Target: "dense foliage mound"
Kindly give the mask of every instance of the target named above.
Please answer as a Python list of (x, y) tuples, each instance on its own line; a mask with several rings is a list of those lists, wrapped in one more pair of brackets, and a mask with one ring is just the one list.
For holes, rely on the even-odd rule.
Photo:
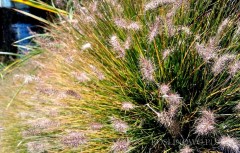
[(48, 33), (35, 39), (38, 45), (32, 49), (41, 52), (18, 66), (5, 76), (2, 82), (0, 95), (1, 101), (0, 142), (1, 152), (28, 152), (32, 153), (49, 152), (82, 152), (89, 153), (112, 152), (157, 153), (178, 152), (183, 153), (213, 151), (240, 153), (239, 139), (240, 135), (240, 106), (239, 99), (240, 79), (239, 75), (240, 63), (239, 59), (240, 39), (239, 2), (223, 0), (219, 1), (203, 0), (193, 0), (189, 1), (179, 0), (109, 0), (93, 1), (85, 0), (81, 5), (75, 2), (75, 14), (68, 18), (64, 18), (57, 24), (48, 28)]

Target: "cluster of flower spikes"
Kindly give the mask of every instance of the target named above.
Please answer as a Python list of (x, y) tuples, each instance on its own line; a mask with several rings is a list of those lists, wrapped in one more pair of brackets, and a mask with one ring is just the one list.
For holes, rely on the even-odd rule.
[[(196, 44), (196, 50), (206, 63), (209, 63), (209, 60), (214, 59), (214, 62), (212, 66), (212, 72), (215, 76), (219, 74), (228, 67), (228, 73), (233, 77), (238, 74), (240, 68), (239, 61), (235, 54), (225, 54), (221, 55), (217, 50), (217, 44), (223, 31), (227, 26), (229, 19), (225, 19), (221, 24), (218, 29), (217, 33), (214, 37), (210, 38), (209, 42), (207, 46)], [(171, 88), (164, 84), (159, 86), (160, 93), (163, 93), (162, 97), (167, 101), (167, 110), (163, 110), (162, 112), (158, 112), (155, 110), (148, 104), (146, 106), (150, 108), (156, 115), (159, 122), (173, 135), (181, 135), (178, 122), (175, 117), (179, 108), (182, 104), (181, 97), (175, 93), (167, 94)], [(212, 133), (215, 133), (216, 128), (215, 126), (216, 122), (215, 115), (212, 111), (207, 109), (203, 107), (201, 111), (202, 117), (196, 118), (194, 126), (194, 134), (201, 136), (207, 136)], [(147, 82), (155, 82), (154, 74), (155, 70), (153, 62), (151, 60), (144, 57), (140, 57), (139, 62), (140, 71), (142, 75), (142, 79)], [(229, 136), (220, 136), (217, 141), (223, 150), (225, 149), (229, 151), (235, 152), (239, 152), (239, 143), (237, 139)], [(170, 36), (174, 35), (178, 31), (183, 31), (187, 34), (191, 34), (189, 28), (185, 27), (175, 27), (172, 22), (172, 18), (175, 14), (176, 8), (180, 4), (176, 3), (167, 15), (167, 22), (170, 33), (169, 34)], [(160, 18), (157, 16), (155, 21), (150, 28), (150, 31), (148, 35), (148, 43), (151, 43), (158, 34), (160, 25)], [(145, 7), (145, 11), (151, 10), (156, 8), (160, 5), (167, 3), (175, 3), (172, 1), (156, 1), (158, 0), (147, 3)], [(128, 22), (122, 19), (116, 19), (115, 24), (120, 28), (131, 29), (129, 25), (133, 24), (137, 25), (136, 22)], [(179, 151), (183, 153), (195, 151), (188, 144)], [(171, 49), (166, 49), (162, 54), (164, 60), (173, 50)], [(227, 137), (232, 144), (224, 144), (223, 141)], [(140, 25), (137, 26), (137, 28), (132, 28), (132, 30), (139, 30)], [(239, 102), (235, 108), (236, 111), (239, 104)], [(113, 47), (118, 46), (111, 43)], [(121, 49), (115, 49), (116, 52)], [(200, 38), (196, 37), (196, 41)]]
[[(176, 85), (160, 83), (156, 70), (162, 63), (157, 64), (153, 57), (142, 52), (135, 57), (136, 67), (127, 67), (127, 60), (129, 60), (129, 52), (135, 52), (137, 48), (144, 49), (136, 46), (140, 45), (139, 39), (150, 45), (155, 42), (160, 34), (162, 16), (157, 16), (149, 28), (149, 32), (144, 34), (147, 39), (143, 38), (136, 39), (134, 34), (142, 31), (145, 27), (141, 21), (133, 21), (127, 17), (119, 17), (119, 13), (124, 12), (126, 8), (121, 5), (117, 0), (107, 0), (102, 2), (107, 5), (115, 13), (111, 19), (112, 26), (109, 22), (107, 11), (97, 11), (103, 5), (96, 1), (87, 3), (88, 9), (80, 7), (78, 11), (80, 18), (73, 20), (63, 21), (60, 32), (52, 32), (53, 40), (39, 39), (38, 43), (42, 48), (50, 51), (30, 61), (31, 66), (35, 65), (40, 69), (37, 75), (16, 75), (14, 82), (19, 83), (18, 79), (22, 80), (25, 89), (13, 100), (21, 103), (24, 98), (24, 106), (19, 106), (15, 109), (23, 109), (29, 107), (27, 111), (19, 113), (21, 122), (25, 123), (19, 135), (26, 141), (17, 142), (18, 146), (25, 146), (28, 152), (32, 153), (48, 151), (59, 152), (64, 151), (69, 152), (73, 151), (88, 152), (145, 152), (163, 152), (172, 147), (176, 147), (181, 153), (195, 152), (199, 145), (177, 143), (177, 145), (170, 144), (166, 148), (161, 136), (165, 134), (172, 140), (182, 135), (185, 131), (181, 129), (188, 117), (194, 120), (194, 125), (189, 125), (194, 134), (190, 133), (191, 138), (195, 136), (208, 136), (212, 134), (217, 134), (217, 121), (215, 111), (207, 108), (200, 108), (188, 116), (182, 116), (182, 107), (186, 107), (185, 97), (176, 93)], [(145, 3), (142, 13), (147, 13), (153, 11), (162, 6), (171, 6), (164, 19), (167, 26), (167, 36), (172, 37), (179, 32), (191, 35), (190, 28), (183, 26), (175, 26), (172, 20), (177, 10), (184, 2), (168, 0), (154, 0)], [(149, 86), (157, 86), (157, 97), (164, 106), (161, 110), (148, 98), (145, 106), (131, 96), (127, 96), (127, 90), (137, 86), (140, 79), (146, 87), (146, 91)], [(228, 61), (234, 66), (231, 76), (236, 76), (239, 70), (237, 62), (232, 55), (221, 58), (218, 62), (217, 56), (209, 57), (205, 55), (207, 46), (196, 43), (196, 50), (203, 59), (214, 59), (215, 64), (226, 66)], [(223, 150), (239, 152), (239, 141), (230, 135), (221, 135), (217, 137), (217, 142)], [(169, 60), (177, 50), (168, 45), (162, 52), (162, 60)], [(147, 136), (146, 150), (137, 148), (143, 141), (134, 135), (135, 129), (140, 129), (145, 134), (136, 133), (142, 137)], [(150, 132), (146, 132), (143, 126), (149, 118), (150, 115), (151, 122), (157, 121), (157, 124), (150, 124)], [(136, 92), (136, 95), (143, 99), (142, 94), (149, 94), (151, 98), (155, 93)], [(159, 140), (152, 139), (151, 134), (158, 135)], [(160, 129), (160, 133), (154, 133), (153, 128)], [(214, 75), (218, 74), (222, 71), (213, 71)], [(239, 102), (235, 109), (239, 113)], [(10, 102), (8, 106), (8, 110), (13, 106)], [(43, 59), (49, 56), (53, 57), (47, 60)], [(216, 49), (209, 42), (209, 47)], [(219, 28), (219, 33), (225, 28)], [(106, 29), (112, 31), (107, 34)], [(78, 31), (73, 33), (73, 28)], [(153, 142), (149, 147), (148, 142)], [(119, 93), (125, 96), (118, 96)], [(119, 30), (121, 34), (115, 32)], [(96, 28), (97, 32), (92, 30)], [(124, 86), (128, 87), (126, 91)]]

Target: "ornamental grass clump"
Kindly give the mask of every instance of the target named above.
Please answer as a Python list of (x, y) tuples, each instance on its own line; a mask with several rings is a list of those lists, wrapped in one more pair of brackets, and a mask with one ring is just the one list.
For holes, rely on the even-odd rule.
[(87, 0), (75, 5), (75, 13), (70, 19), (64, 18), (54, 25), (45, 28), (48, 33), (34, 38), (37, 45), (33, 49), (38, 55), (29, 54), (30, 58), (7, 71), (3, 71), (4, 79), (2, 80), (0, 96), (1, 100), (0, 141), (1, 152), (27, 152), (31, 153), (42, 152), (80, 152), (84, 153), (129, 152), (137, 153), (147, 152), (156, 153), (179, 152), (183, 153), (216, 151), (223, 152), (239, 152), (240, 123), (239, 106), (239, 85), (240, 81), (239, 70), (239, 52), (240, 46), (238, 8), (240, 2), (224, 0), (220, 1), (198, 0), (183, 1), (179, 0), (104, 0), (99, 1)]

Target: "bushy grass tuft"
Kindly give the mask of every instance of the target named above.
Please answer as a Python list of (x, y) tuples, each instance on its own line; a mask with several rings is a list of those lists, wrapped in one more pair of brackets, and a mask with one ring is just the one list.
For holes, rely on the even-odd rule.
[(178, 152), (183, 153), (212, 151), (233, 152), (239, 153), (240, 144), (239, 85), (240, 81), (239, 72), (239, 52), (240, 46), (238, 10), (240, 4), (236, 1), (193, 0), (189, 1), (174, 0), (111, 0), (91, 1), (87, 0), (77, 5), (73, 18), (61, 20), (56, 26), (47, 28), (48, 34), (35, 38), (38, 45), (33, 49), (42, 53), (34, 56), (8, 74), (2, 82), (0, 98), (2, 99), (0, 106), (2, 112), (0, 125), (3, 129), (1, 133), (1, 152), (28, 152), (32, 153), (47, 152), (84, 152), (89, 153), (104, 152), (129, 152), (140, 153)]

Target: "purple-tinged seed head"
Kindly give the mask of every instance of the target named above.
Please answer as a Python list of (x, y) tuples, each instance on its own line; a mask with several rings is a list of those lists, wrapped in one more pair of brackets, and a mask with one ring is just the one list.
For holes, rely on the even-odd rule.
[(178, 108), (179, 110), (179, 105), (170, 105), (168, 109), (168, 113), (171, 118), (174, 118), (176, 116), (177, 112)]
[(216, 37), (211, 37), (209, 40), (209, 41), (206, 48), (210, 49), (208, 50), (216, 51), (218, 47), (217, 48), (218, 44), (218, 41)]
[(125, 57), (126, 52), (125, 51), (125, 50), (122, 46), (119, 39), (116, 35), (113, 35), (110, 39), (110, 43), (115, 51), (116, 51), (119, 57), (121, 58)]
[(98, 12), (98, 8), (99, 2), (97, 1), (95, 1), (89, 4), (89, 10), (91, 10), (93, 12)]
[(131, 39), (132, 38), (128, 37), (127, 38), (123, 45), (125, 49), (128, 49), (126, 50), (130, 49), (131, 45)]
[(85, 134), (78, 132), (71, 132), (68, 134), (63, 136), (61, 140), (62, 144), (68, 147), (75, 148), (79, 147), (79, 146), (87, 143), (87, 139), (85, 135)]
[(240, 145), (239, 141), (235, 138), (228, 136), (222, 136), (219, 140), (218, 144), (219, 142), (219, 144), (222, 149), (227, 150), (234, 153), (239, 153), (240, 149)]
[(90, 124), (90, 128), (93, 130), (99, 130), (103, 128), (103, 125), (101, 123), (95, 122)]
[(51, 120), (47, 118), (40, 118), (42, 119), (33, 120), (35, 121), (30, 121), (28, 124), (32, 127), (38, 129), (45, 129), (58, 127), (60, 124), (59, 122)]
[(216, 35), (219, 35), (227, 26), (230, 20), (231, 19), (227, 18), (223, 20), (219, 27)]
[(180, 153), (193, 153), (194, 150), (191, 148), (189, 147), (191, 146), (187, 145), (183, 147), (180, 151)]
[(216, 53), (214, 52), (215, 50), (211, 47), (204, 46), (203, 44), (196, 43), (195, 49), (196, 48), (198, 54), (202, 57), (205, 62), (208, 62), (212, 59), (216, 58)]
[(203, 110), (202, 112), (202, 116), (198, 119), (197, 120), (197, 124), (195, 128), (195, 132), (200, 135), (207, 135), (215, 131), (215, 116), (213, 112), (209, 110)]
[(163, 95), (167, 95), (169, 93), (170, 89), (169, 85), (165, 84), (161, 84), (159, 87), (159, 92)]
[(239, 101), (235, 108), (236, 111), (240, 112), (240, 103)]
[(182, 31), (188, 35), (192, 34), (191, 33), (191, 31), (188, 27), (182, 26), (183, 27), (179, 27), (178, 30), (181, 31)]
[(143, 79), (144, 80), (149, 81), (151, 81), (149, 82), (154, 81), (154, 67), (151, 61), (152, 60), (149, 60), (145, 58), (140, 58), (140, 67)]
[(67, 94), (65, 92), (61, 91), (57, 94), (56, 98), (59, 99), (63, 99), (67, 97)]
[(239, 72), (240, 68), (240, 61), (238, 61), (240, 60), (236, 61), (229, 66), (229, 71), (228, 71), (231, 76), (234, 76)]
[(208, 121), (204, 120), (202, 122), (198, 122), (200, 123), (196, 126), (196, 133), (200, 135), (207, 135), (211, 133), (215, 130), (215, 126), (214, 125), (209, 123)]
[(64, 59), (66, 63), (71, 64), (75, 61), (73, 56), (68, 56)]
[(167, 111), (163, 111), (157, 114), (158, 118), (158, 121), (167, 128), (170, 127), (171, 127), (171, 126), (173, 122), (173, 120)]
[(221, 73), (226, 67), (228, 63), (234, 60), (236, 56), (233, 54), (225, 54), (221, 56), (217, 59), (216, 60), (214, 64), (213, 63), (212, 72), (215, 74), (213, 75), (217, 75)]
[(91, 80), (88, 76), (88, 74), (84, 72), (79, 72), (81, 73), (76, 72), (72, 72), (72, 74), (78, 81), (83, 82), (87, 82)]
[(104, 80), (105, 78), (104, 74), (96, 67), (92, 65), (89, 65), (89, 66), (96, 75), (97, 76), (99, 80)]
[(140, 23), (136, 22), (132, 22), (128, 25), (127, 29), (130, 30), (138, 31), (141, 30), (142, 26)]
[(114, 22), (116, 25), (117, 26), (121, 28), (122, 28), (126, 29), (128, 25), (128, 22), (125, 20), (121, 18), (118, 18), (114, 19)]
[(113, 118), (112, 119), (112, 125), (114, 129), (118, 132), (126, 133), (129, 128), (128, 124), (125, 122), (119, 119)]
[(163, 50), (162, 56), (164, 60), (165, 59), (173, 52), (173, 49), (167, 49)]
[(128, 30), (132, 30), (136, 31), (141, 30), (141, 26), (142, 27), (140, 23), (133, 21), (128, 20), (121, 18), (116, 18), (114, 21), (115, 24), (120, 28), (122, 28)]
[(148, 35), (148, 40), (150, 44), (158, 34), (160, 26), (161, 21), (160, 18), (161, 17), (156, 17), (156, 18), (153, 24), (151, 25), (149, 34)]
[(170, 106), (171, 105), (177, 105), (177, 106), (181, 105), (181, 101), (182, 97), (180, 97), (180, 95), (176, 93), (172, 93), (170, 94), (165, 98), (169, 101)]
[(35, 128), (32, 128), (28, 129), (22, 132), (22, 136), (24, 137), (35, 136), (41, 134), (42, 130), (40, 129)]
[(155, 9), (161, 5), (172, 3), (176, 2), (174, 1), (176, 0), (153, 0), (151, 1), (146, 4), (145, 3), (144, 10), (145, 12), (150, 10), (154, 10)]
[(129, 150), (130, 145), (130, 141), (126, 139), (120, 139), (115, 142), (113, 144), (111, 148), (111, 150), (115, 153), (120, 153), (127, 152), (128, 148)]
[(32, 142), (28, 142), (27, 145), (27, 151), (30, 153), (41, 153), (47, 151), (48, 146), (49, 145), (45, 143), (47, 142), (34, 141)]
[(56, 95), (60, 92), (56, 89), (52, 88), (37, 88), (37, 91), (38, 89), (40, 93), (43, 94), (50, 96)]
[(65, 94), (73, 97), (79, 100), (82, 99), (81, 95), (75, 91), (71, 90), (68, 90), (64, 93), (67, 93)]
[(119, 12), (123, 12), (123, 10), (124, 10), (122, 6), (120, 5), (118, 0), (105, 0), (106, 2), (113, 6), (113, 8)]
[(134, 109), (136, 107), (130, 102), (123, 102), (122, 105), (122, 110), (127, 111)]

